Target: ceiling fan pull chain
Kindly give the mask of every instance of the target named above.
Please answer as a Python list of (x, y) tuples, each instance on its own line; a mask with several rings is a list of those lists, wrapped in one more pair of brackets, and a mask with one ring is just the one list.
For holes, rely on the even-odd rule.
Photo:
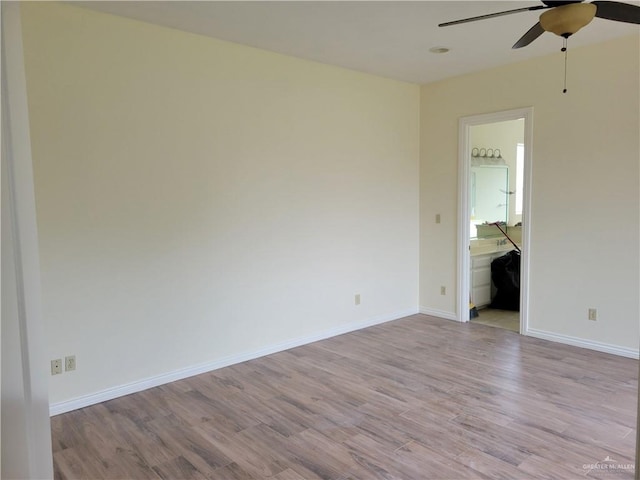
[(567, 38), (563, 36), (563, 46), (561, 50), (564, 54), (564, 84), (563, 93), (567, 93)]

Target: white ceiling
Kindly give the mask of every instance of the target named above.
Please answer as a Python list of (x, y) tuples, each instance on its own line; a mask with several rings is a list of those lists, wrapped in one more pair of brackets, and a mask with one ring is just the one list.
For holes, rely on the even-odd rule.
[[(385, 77), (423, 84), (462, 74), (559, 52), (562, 45), (562, 38), (547, 33), (525, 48), (513, 51), (511, 47), (538, 19), (539, 12), (525, 12), (461, 25), (439, 28), (437, 24), (446, 21), (539, 4), (537, 0), (527, 1), (263, 1), (147, 1), (73, 2), (80, 6), (302, 58), (344, 67)], [(597, 19), (569, 39), (569, 55), (572, 48), (640, 32), (639, 26)], [(451, 49), (449, 53), (437, 55), (428, 51), (433, 46), (445, 46)]]

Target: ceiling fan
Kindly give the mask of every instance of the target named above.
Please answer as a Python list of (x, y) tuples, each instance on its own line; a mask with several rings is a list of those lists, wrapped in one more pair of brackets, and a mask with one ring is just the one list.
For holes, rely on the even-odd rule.
[(439, 24), (439, 27), (449, 26), (527, 11), (547, 10), (540, 15), (539, 21), (516, 42), (512, 48), (517, 49), (528, 45), (540, 36), (546, 31), (554, 33), (566, 39), (588, 24), (596, 17), (621, 22), (640, 24), (640, 7), (634, 5), (613, 1), (596, 0), (589, 3), (583, 3), (583, 0), (555, 1), (542, 0), (542, 4), (478, 16)]

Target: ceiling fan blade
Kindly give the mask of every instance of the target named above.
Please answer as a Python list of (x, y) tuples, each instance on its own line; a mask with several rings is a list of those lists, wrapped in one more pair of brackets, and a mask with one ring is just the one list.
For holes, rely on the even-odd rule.
[(531, 43), (545, 32), (540, 23), (538, 22), (530, 29), (514, 44), (512, 48), (516, 49), (524, 47)]
[(597, 10), (595, 16), (601, 18), (616, 21), (629, 23), (640, 24), (640, 7), (634, 5), (613, 1), (594, 1), (590, 2), (597, 6)]
[[(527, 7), (510, 10), (489, 14), (474, 17), (453, 21), (442, 23), (437, 26), (442, 27), (466, 23), (507, 15), (520, 12), (538, 10), (543, 9), (552, 8), (544, 5), (539, 5), (537, 6)], [(610, 1), (605, 3), (611, 3)]]

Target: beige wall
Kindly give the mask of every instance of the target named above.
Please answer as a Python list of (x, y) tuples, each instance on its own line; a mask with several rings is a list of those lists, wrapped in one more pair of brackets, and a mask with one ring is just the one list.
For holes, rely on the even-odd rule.
[[(183, 369), (205, 366), (416, 312), (418, 293), (418, 239), (419, 87), (64, 5), (27, 3), (23, 6), (25, 61), (30, 107), (45, 316), (49, 343), (48, 358), (76, 354), (78, 370), (51, 378), (51, 400), (54, 404), (144, 381)], [(356, 293), (362, 295), (362, 305), (353, 305)]]
[[(569, 94), (561, 94), (561, 56), (552, 56), (419, 87), (64, 5), (23, 4), (25, 59), (31, 120), (45, 315), (50, 359), (76, 354), (79, 370), (51, 378), (51, 401), (59, 405), (81, 398), (99, 400), (101, 392), (122, 393), (123, 385), (148, 385), (173, 373), (184, 373), (411, 313), (419, 307), (455, 314), (458, 119), (463, 116), (534, 105), (531, 297), (530, 326), (533, 330), (638, 351), (638, 219), (639, 97), (638, 36), (570, 52)], [(599, 321), (586, 321), (586, 308), (599, 309)], [(362, 294), (362, 306), (353, 305), (356, 293)], [(448, 295), (440, 296), (440, 285), (448, 286)]]
[[(421, 100), (421, 224), (420, 303), (422, 307), (455, 313), (457, 214), (457, 175), (458, 119), (465, 116), (533, 106), (533, 158), (531, 219), (530, 328), (538, 333), (551, 332), (557, 337), (613, 346), (637, 353), (639, 337), (639, 132), (640, 52), (638, 35), (593, 46), (569, 50), (569, 92), (562, 95), (563, 56), (559, 54), (423, 86)], [(598, 322), (587, 321), (587, 308), (598, 308)], [(448, 285), (451, 295), (440, 296), (439, 285)], [(436, 213), (442, 214), (442, 224), (432, 221)]]

